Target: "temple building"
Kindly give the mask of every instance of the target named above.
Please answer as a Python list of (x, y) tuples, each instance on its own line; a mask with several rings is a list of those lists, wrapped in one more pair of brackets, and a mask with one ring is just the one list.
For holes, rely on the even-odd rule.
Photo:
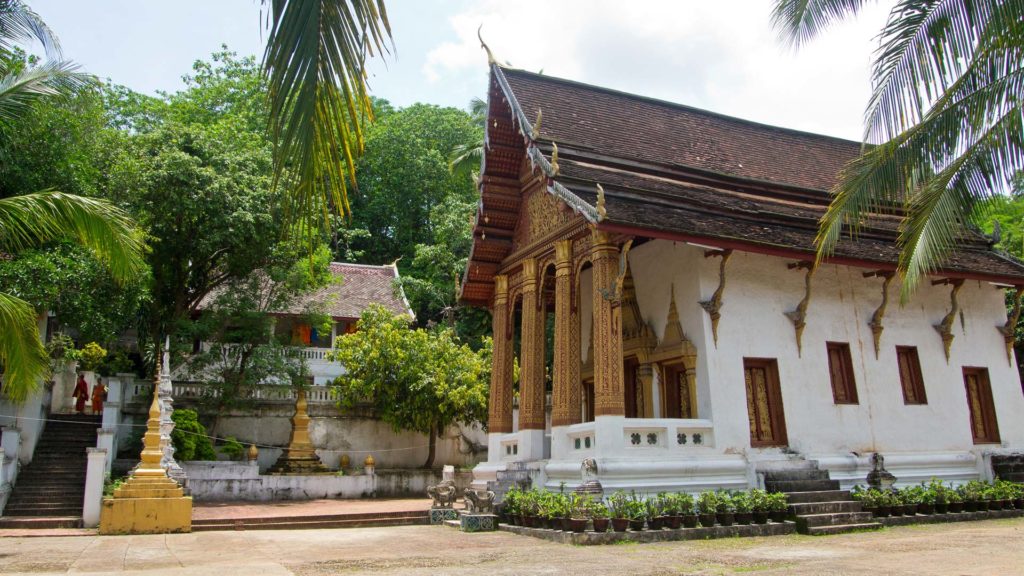
[(623, 487), (646, 492), (758, 486), (760, 472), (814, 464), (845, 486), (864, 480), (875, 452), (902, 484), (935, 477), (956, 482), (990, 476), (990, 456), (1024, 449), (1024, 398), (1012, 347), (1018, 305), (1008, 317), (1004, 299), (1024, 287), (1024, 265), (992, 249), (993, 240), (972, 230), (952, 256), (901, 305), (896, 275), (898, 217), (881, 215), (868, 219), (856, 240), (843, 236), (833, 255), (816, 264), (814, 238), (840, 169), (859, 154), (861, 143), (755, 123), (693, 108), (500, 66), (491, 62), (485, 149), (471, 255), (461, 285), (461, 302), (492, 311), (494, 348), (490, 396), (488, 460), (473, 471), (477, 485), (494, 480), (513, 463), (529, 469), (535, 482), (553, 488), (578, 485), (582, 460), (595, 458), (605, 492)]

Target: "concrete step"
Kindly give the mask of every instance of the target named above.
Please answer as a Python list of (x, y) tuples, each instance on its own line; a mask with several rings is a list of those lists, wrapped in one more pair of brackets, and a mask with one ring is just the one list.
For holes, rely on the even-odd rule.
[(816, 502), (800, 503), (794, 503), (789, 505), (789, 512), (794, 515), (800, 516), (805, 515), (862, 512), (863, 508), (859, 502), (849, 500), (845, 501)]
[(851, 500), (850, 492), (846, 490), (826, 490), (824, 491), (790, 492), (786, 493), (789, 503), (792, 504), (818, 502), (824, 502), (847, 501)]
[(769, 470), (764, 472), (765, 481), (783, 481), (806, 480), (829, 480), (829, 472), (826, 470), (812, 469), (803, 469), (793, 470)]
[(833, 535), (866, 530), (876, 530), (882, 528), (881, 524), (874, 522), (864, 522), (866, 523), (818, 526), (808, 528), (806, 534), (819, 536), (824, 535)]
[(76, 507), (72, 506), (68, 506), (57, 508), (40, 509), (36, 507), (32, 507), (25, 509), (10, 505), (6, 506), (4, 512), (5, 516), (18, 517), (44, 517), (67, 516), (81, 516), (83, 509), (81, 503)]
[(43, 504), (53, 502), (76, 502), (81, 503), (84, 498), (84, 492), (80, 493), (64, 493), (44, 495), (26, 494), (19, 494), (13, 495), (9, 500), (9, 504), (23, 504), (27, 505), (36, 504)]
[(42, 529), (65, 528), (81, 528), (83, 519), (79, 516), (60, 516), (35, 518), (25, 517), (0, 517), (0, 529)]
[(798, 530), (803, 532), (812, 527), (843, 525), (868, 523), (872, 522), (873, 515), (869, 512), (847, 512), (843, 513), (829, 513), (804, 515), (795, 517)]
[(765, 481), (765, 488), (770, 492), (811, 492), (839, 490), (841, 484), (836, 480), (781, 480)]

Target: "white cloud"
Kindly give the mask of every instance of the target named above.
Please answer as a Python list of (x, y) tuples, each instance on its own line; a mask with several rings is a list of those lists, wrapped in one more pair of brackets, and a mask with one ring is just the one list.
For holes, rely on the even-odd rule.
[(781, 44), (770, 27), (770, 0), (723, 0), (712, 3), (671, 0), (647, 0), (630, 4), (609, 0), (484, 0), (448, 18), (457, 39), (439, 44), (428, 52), (422, 71), (429, 83), (453, 82), (470, 73), (478, 73), (485, 61), (475, 32), (482, 23), (483, 36), (499, 61), (508, 61), (516, 67), (677, 102), (767, 123), (856, 139), (860, 137), (862, 113), (869, 94), (869, 61), (875, 36), (883, 23), (889, 7), (872, 5), (856, 20), (836, 27), (795, 53)]

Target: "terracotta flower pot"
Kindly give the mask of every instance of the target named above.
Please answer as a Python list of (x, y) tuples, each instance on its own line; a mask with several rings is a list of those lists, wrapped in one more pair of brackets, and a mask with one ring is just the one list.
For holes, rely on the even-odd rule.
[(934, 506), (934, 512), (937, 514), (947, 514), (949, 507), (949, 503), (935, 503)]
[(667, 516), (667, 527), (674, 530), (680, 528), (682, 520), (682, 517), (678, 515)]
[(917, 513), (925, 515), (932, 515), (935, 511), (935, 504), (929, 504), (921, 503), (923, 504), (918, 504), (917, 509)]
[(603, 533), (608, 531), (609, 526), (610, 522), (608, 518), (594, 518), (593, 523), (594, 531), (598, 533)]
[(891, 514), (892, 508), (889, 506), (878, 506), (875, 512), (878, 517), (889, 517)]
[(584, 532), (587, 526), (588, 520), (585, 518), (569, 518), (568, 523), (569, 531), (576, 533), (580, 533)]
[(964, 502), (952, 502), (948, 504), (948, 513), (962, 513), (964, 510)]
[(697, 516), (702, 527), (714, 527), (716, 520), (716, 514), (701, 514)]
[(612, 527), (615, 532), (625, 532), (629, 525), (629, 520), (625, 518), (612, 518), (611, 523)]
[(719, 524), (723, 526), (731, 526), (735, 521), (735, 517), (734, 513), (717, 513), (716, 518)]
[(765, 511), (756, 511), (752, 513), (753, 522), (757, 524), (766, 524), (769, 519), (769, 513)]
[(753, 514), (750, 512), (738, 512), (734, 514), (736, 524), (743, 525), (748, 525), (752, 522), (753, 518)]
[(1024, 509), (1024, 498), (1018, 498), (1013, 501), (1016, 509), (1021, 510), (1019, 509)]
[(893, 505), (895, 506), (891, 506), (891, 515), (895, 517), (903, 516), (903, 506), (901, 505)]
[(978, 505), (977, 501), (966, 501), (962, 503), (963, 511), (971, 513), (978, 511)]
[(788, 513), (784, 510), (780, 510), (778, 511), (771, 511), (769, 514), (771, 521), (777, 523), (781, 523), (785, 522)]
[(567, 517), (565, 518), (559, 518), (559, 529), (567, 532), (572, 530), (572, 519)]
[(639, 519), (637, 520), (629, 520), (629, 526), (630, 530), (635, 531), (643, 531), (645, 524), (645, 519)]
[[(694, 514), (688, 514), (682, 516), (682, 525), (686, 528), (696, 528), (698, 523), (698, 516)], [(713, 518), (712, 521), (713, 524)]]
[(664, 525), (664, 519), (661, 517), (653, 517), (648, 520), (648, 528), (651, 530), (660, 530)]

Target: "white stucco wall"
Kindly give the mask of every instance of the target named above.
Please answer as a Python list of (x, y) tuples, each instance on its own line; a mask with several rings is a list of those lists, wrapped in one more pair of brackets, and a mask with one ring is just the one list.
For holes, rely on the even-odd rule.
[[(710, 298), (718, 284), (719, 258), (703, 258), (704, 248), (658, 240), (637, 247), (629, 255), (641, 313), (660, 337), (664, 332), (670, 286), (674, 285), (681, 326), (698, 350), (698, 400), (700, 417), (713, 420), (718, 451), (744, 454), (750, 460), (785, 457), (779, 450), (750, 448), (743, 367), (743, 358), (777, 358), (790, 449), (808, 458), (821, 457), (827, 464), (856, 453), (882, 452), (897, 466), (902, 456), (931, 455), (905, 465), (922, 469), (921, 475), (936, 473), (950, 477), (975, 473), (976, 461), (969, 456), (991, 450), (1024, 448), (1024, 397), (1016, 370), (1007, 359), (1003, 339), (996, 327), (1006, 322), (1003, 291), (985, 282), (966, 281), (959, 294), (962, 313), (953, 326), (955, 336), (948, 364), (944, 356), (941, 338), (934, 328), (948, 311), (950, 286), (923, 284), (901, 308), (897, 282), (892, 283), (879, 356), (876, 360), (869, 321), (881, 298), (881, 279), (862, 277), (863, 269), (823, 264), (815, 273), (803, 340), (803, 356), (798, 356), (793, 325), (785, 313), (796, 308), (804, 293), (804, 271), (786, 269), (791, 260), (735, 251), (727, 265), (727, 280), (717, 349), (711, 337), (710, 319), (697, 302)], [(972, 440), (962, 369), (967, 366), (988, 368), (1002, 443), (998, 445), (975, 445)], [(833, 400), (825, 344), (830, 341), (850, 343), (859, 405), (836, 405)], [(904, 405), (895, 354), (895, 345), (918, 347), (928, 404)], [(866, 469), (860, 464), (849, 471), (850, 478), (863, 478)]]

